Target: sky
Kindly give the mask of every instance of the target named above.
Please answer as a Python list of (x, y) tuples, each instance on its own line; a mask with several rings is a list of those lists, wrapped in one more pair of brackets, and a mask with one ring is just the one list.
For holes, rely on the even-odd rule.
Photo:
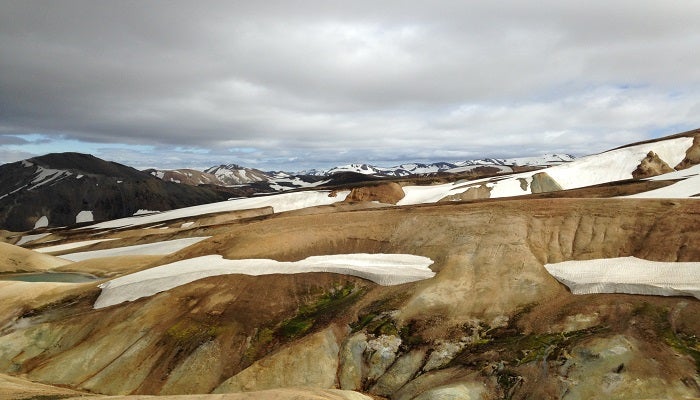
[(659, 137), (700, 127), (700, 1), (525, 1), (515, 0), (475, 1), (286, 1), (70, 1), (0, 0), (0, 164), (53, 152), (79, 151), (140, 168), (199, 168), (231, 163), (267, 170), (295, 171), (361, 162), (390, 167), (405, 162), (455, 161), (488, 157), (534, 156), (548, 153), (591, 154), (636, 141)]

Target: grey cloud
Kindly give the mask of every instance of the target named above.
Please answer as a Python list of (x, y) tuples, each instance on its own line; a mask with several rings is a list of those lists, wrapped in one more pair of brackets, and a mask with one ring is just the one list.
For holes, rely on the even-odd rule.
[[(693, 1), (592, 1), (582, 5), (558, 1), (528, 3), (513, 1), (480, 2), (354, 1), (191, 2), (187, 1), (111, 2), (75, 1), (50, 2), (26, 0), (2, 2), (0, 12), (0, 132), (14, 134), (41, 133), (92, 142), (151, 145), (177, 162), (177, 146), (197, 146), (211, 151), (196, 158), (243, 157), (252, 163), (281, 164), (295, 158), (310, 162), (393, 160), (443, 156), (504, 155), (525, 151), (533, 154), (556, 150), (585, 153), (647, 137), (668, 127), (696, 127), (700, 80), (700, 33), (694, 17), (700, 14), (700, 3)], [(256, 148), (257, 152), (237, 155), (220, 150), (231, 147)], [(128, 157), (128, 150), (113, 155)]]

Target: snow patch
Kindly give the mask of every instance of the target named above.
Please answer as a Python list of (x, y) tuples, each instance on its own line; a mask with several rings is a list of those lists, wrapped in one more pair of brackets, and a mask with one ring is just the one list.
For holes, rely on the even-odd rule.
[(133, 216), (146, 215), (158, 213), (161, 211), (157, 211), (142, 209), (138, 209), (133, 215)]
[(38, 234), (28, 235), (22, 236), (19, 241), (14, 245), (19, 246), (34, 241), (47, 236), (51, 234), (49, 233), (41, 233), (43, 234)]
[(693, 296), (700, 299), (700, 262), (658, 262), (645, 260), (633, 257), (614, 258), (579, 261), (569, 261), (545, 265), (546, 270), (558, 280), (567, 286), (575, 294), (608, 293), (620, 293), (669, 296)]
[(670, 180), (681, 179), (680, 181), (668, 186), (634, 195), (626, 196), (632, 198), (688, 198), (696, 196), (700, 193), (700, 165), (696, 165), (690, 168), (661, 175), (650, 178), (648, 180)]
[(44, 247), (33, 249), (35, 251), (42, 253), (46, 253), (62, 251), (86, 246), (104, 241), (117, 240), (113, 238), (107, 239), (99, 239), (83, 241), (62, 244)]
[(46, 216), (41, 216), (36, 222), (34, 226), (34, 229), (40, 228), (47, 227), (49, 223), (48, 217)]
[(195, 237), (145, 244), (90, 251), (73, 253), (62, 255), (59, 257), (72, 261), (79, 261), (96, 258), (132, 255), (164, 255), (173, 253), (199, 242), (210, 237), (210, 235), (205, 237)]
[(31, 190), (49, 183), (53, 181), (57, 181), (72, 175), (69, 171), (45, 168), (37, 165), (36, 175), (30, 183), (35, 185), (28, 189)]
[(79, 212), (76, 216), (76, 224), (79, 223), (90, 222), (94, 221), (93, 211), (86, 211), (84, 210)]
[(275, 274), (287, 274), (317, 272), (328, 272), (356, 276), (370, 280), (381, 285), (395, 285), (430, 278), (436, 274), (428, 268), (433, 262), (430, 258), (407, 254), (341, 254), (337, 255), (314, 256), (295, 262), (281, 262), (269, 259), (254, 259), (232, 260), (225, 259), (220, 255), (209, 255), (180, 261), (152, 268), (117, 278), (99, 285), (102, 291), (94, 305), (95, 310), (128, 301), (150, 296), (206, 277), (230, 274), (260, 275)]

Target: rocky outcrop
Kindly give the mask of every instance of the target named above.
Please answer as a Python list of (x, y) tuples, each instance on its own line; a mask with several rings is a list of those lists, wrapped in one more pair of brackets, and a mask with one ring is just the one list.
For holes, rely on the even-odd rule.
[(469, 187), (468, 189), (461, 193), (450, 195), (443, 198), (439, 200), (439, 202), (456, 201), (485, 199), (490, 198), (492, 188), (485, 184), (481, 184), (481, 185)]
[(426, 351), (423, 349), (415, 349), (399, 357), (393, 365), (378, 379), (376, 383), (369, 391), (370, 393), (382, 396), (389, 396), (394, 393), (412, 379), (419, 371), (424, 362)]
[(457, 383), (438, 387), (427, 391), (414, 398), (414, 400), (451, 400), (455, 399), (468, 400), (478, 400), (483, 399), (486, 391), (485, 385), (478, 383), (470, 383)]
[(344, 201), (348, 202), (375, 201), (388, 204), (395, 204), (406, 195), (400, 185), (394, 182), (389, 182), (380, 184), (353, 188)]
[(339, 348), (338, 339), (332, 327), (307, 337), (292, 346), (287, 347), (272, 355), (256, 362), (251, 366), (225, 381), (215, 389), (213, 393), (227, 393), (245, 391), (253, 391), (284, 387), (314, 387), (327, 389), (334, 388), (336, 384), (336, 372), (338, 368), (338, 356)]
[(651, 150), (632, 173), (633, 178), (637, 179), (641, 179), (659, 175), (675, 171), (654, 152)]
[(545, 172), (540, 172), (532, 175), (532, 181), (530, 185), (531, 193), (535, 194), (540, 193), (545, 193), (550, 192), (559, 191), (563, 190), (561, 186), (550, 176)]
[(700, 164), (700, 134), (696, 134), (694, 138), (692, 145), (687, 149), (685, 158), (674, 168), (677, 170), (686, 169), (690, 167), (695, 165)]
[[(159, 396), (109, 396), (104, 400), (372, 400), (372, 398), (357, 392), (329, 389), (301, 388), (282, 388), (280, 389), (274, 389), (250, 392), (235, 393), (211, 395), (207, 394), (169, 395)], [(85, 397), (71, 397), (66, 399), (64, 394), (59, 398), (67, 400), (85, 400)], [(99, 400), (101, 396), (90, 396), (94, 399)]]
[(562, 399), (608, 398), (693, 398), (698, 395), (697, 384), (692, 377), (692, 366), (685, 371), (689, 374), (686, 381), (667, 381), (656, 372), (659, 367), (658, 361), (641, 350), (637, 340), (624, 336), (616, 336), (593, 339), (574, 348), (569, 358), (560, 368), (561, 375), (565, 377), (562, 381)]
[(366, 373), (366, 369), (363, 356), (367, 348), (367, 337), (362, 331), (349, 337), (343, 345), (340, 354), (340, 366), (338, 374), (339, 384), (341, 389), (350, 390), (358, 390), (362, 388), (363, 380)]

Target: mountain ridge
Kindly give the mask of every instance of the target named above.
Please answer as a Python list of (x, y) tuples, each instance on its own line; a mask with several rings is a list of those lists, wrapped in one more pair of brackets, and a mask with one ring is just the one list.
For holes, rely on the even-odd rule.
[(45, 226), (61, 226), (117, 218), (132, 215), (139, 210), (164, 210), (224, 200), (232, 195), (207, 188), (202, 188), (165, 182), (141, 171), (115, 162), (109, 162), (87, 154), (69, 152), (65, 153), (54, 153), (0, 166), (0, 228), (20, 231)]

